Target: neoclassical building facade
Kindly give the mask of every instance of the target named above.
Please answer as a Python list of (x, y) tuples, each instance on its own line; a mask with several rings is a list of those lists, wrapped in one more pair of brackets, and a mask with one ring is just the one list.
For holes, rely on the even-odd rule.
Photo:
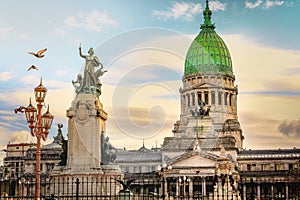
[[(191, 44), (187, 52), (182, 80), (182, 86), (179, 90), (180, 94), (181, 107), (180, 118), (175, 122), (172, 137), (165, 137), (160, 151), (155, 152), (156, 164), (160, 155), (161, 168), (153, 172), (164, 179), (160, 189), (160, 195), (174, 197), (187, 197), (191, 199), (245, 199), (299, 199), (299, 179), (300, 149), (264, 150), (245, 150), (243, 144), (244, 136), (238, 119), (237, 110), (238, 87), (235, 82), (230, 52), (225, 43), (215, 30), (215, 24), (211, 21), (212, 12), (209, 7), (210, 2), (206, 1), (206, 6), (203, 12), (204, 20), (200, 31)], [(133, 170), (135, 166), (140, 166), (140, 169), (145, 169), (141, 164), (146, 162), (154, 152), (145, 151), (139, 153), (138, 162), (133, 159), (123, 159), (127, 157), (135, 157), (134, 151), (121, 151), (116, 160), (127, 177), (137, 177), (150, 172), (141, 170), (137, 171)], [(157, 188), (151, 192), (157, 192)]]

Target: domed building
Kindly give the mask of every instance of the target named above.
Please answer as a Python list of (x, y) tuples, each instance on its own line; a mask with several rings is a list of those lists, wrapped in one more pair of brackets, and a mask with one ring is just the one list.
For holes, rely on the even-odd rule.
[[(157, 192), (164, 197), (196, 199), (284, 199), (299, 197), (300, 178), (300, 149), (258, 150), (246, 150), (243, 146), (244, 137), (237, 113), (237, 106), (238, 88), (235, 84), (235, 77), (230, 52), (225, 43), (215, 30), (215, 24), (211, 21), (212, 13), (209, 7), (210, 2), (206, 1), (206, 6), (203, 12), (204, 20), (199, 33), (191, 43), (186, 55), (182, 80), (183, 85), (179, 90), (180, 94), (181, 108), (179, 120), (175, 122), (172, 137), (165, 137), (160, 151), (155, 151), (157, 159), (160, 155), (162, 165), (157, 171), (153, 171), (153, 178), (158, 174), (163, 180), (161, 184), (154, 181), (150, 187), (146, 187), (142, 190)], [(128, 158), (124, 163), (125, 156), (136, 157), (129, 151), (123, 151), (118, 154), (116, 161), (122, 169), (130, 167), (135, 167), (147, 160), (149, 155), (143, 154), (137, 163)], [(128, 170), (123, 170), (126, 178), (142, 179), (143, 184), (148, 178), (142, 178), (149, 172), (141, 170), (137, 173), (132, 173)], [(135, 184), (132, 189), (139, 191), (141, 185)]]
[[(175, 182), (182, 181), (182, 176), (189, 180), (189, 194), (200, 194), (204, 196), (212, 196), (218, 194), (223, 190), (221, 174), (226, 175), (226, 181), (229, 182), (229, 178), (233, 179), (231, 184), (237, 186), (238, 173), (237, 170), (237, 155), (239, 150), (243, 148), (243, 139), (242, 130), (238, 121), (237, 110), (237, 101), (238, 89), (235, 84), (235, 80), (230, 53), (225, 43), (215, 30), (215, 25), (211, 20), (212, 13), (209, 7), (208, 1), (206, 1), (206, 6), (203, 12), (204, 22), (200, 28), (200, 32), (192, 42), (187, 52), (184, 69), (184, 74), (182, 79), (183, 87), (179, 89), (181, 100), (181, 110), (180, 119), (174, 124), (173, 137), (165, 137), (162, 149), (162, 161), (167, 165), (172, 166), (173, 171), (166, 176), (175, 180)], [(226, 187), (225, 192), (231, 196), (235, 195), (236, 191)], [(179, 187), (173, 192), (180, 193)]]

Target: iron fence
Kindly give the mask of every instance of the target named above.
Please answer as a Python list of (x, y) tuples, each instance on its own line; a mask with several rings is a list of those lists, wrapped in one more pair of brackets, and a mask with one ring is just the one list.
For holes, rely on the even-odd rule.
[[(98, 177), (65, 177), (51, 178), (43, 177), (41, 180), (41, 199), (50, 200), (99, 200), (159, 200), (189, 200), (193, 199), (198, 200), (250, 200), (259, 199), (263, 200), (272, 199), (276, 200), (287, 199), (300, 200), (300, 194), (299, 192), (300, 186), (299, 182), (289, 183), (259, 183), (254, 181), (245, 183), (239, 183), (238, 188), (230, 188), (225, 185), (216, 189), (216, 184), (210, 179), (206, 179), (205, 192), (203, 189), (203, 180), (199, 177), (193, 179), (193, 184), (180, 184), (174, 179), (170, 178), (166, 179), (167, 193), (164, 194), (164, 183), (160, 176), (153, 176), (125, 177), (123, 181), (134, 179), (130, 186), (130, 190), (124, 190), (118, 179), (103, 175)], [(35, 184), (34, 179), (17, 179), (15, 180), (0, 180), (0, 199), (10, 200), (20, 199), (35, 200)]]

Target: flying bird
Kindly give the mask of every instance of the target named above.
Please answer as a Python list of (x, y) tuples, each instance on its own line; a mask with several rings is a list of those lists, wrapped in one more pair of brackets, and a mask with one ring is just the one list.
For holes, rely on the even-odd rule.
[(28, 68), (27, 72), (28, 71), (29, 71), (33, 69), (38, 70), (39, 70), (36, 66), (32, 65)]
[(16, 114), (19, 112), (23, 113), (24, 111), (25, 109), (26, 111), (26, 108), (22, 106), (18, 107), (20, 108), (15, 108), (14, 111)]
[(32, 55), (33, 55), (38, 58), (40, 58), (44, 57), (43, 53), (47, 51), (47, 48), (43, 49), (39, 51), (37, 53), (31, 52), (27, 52)]

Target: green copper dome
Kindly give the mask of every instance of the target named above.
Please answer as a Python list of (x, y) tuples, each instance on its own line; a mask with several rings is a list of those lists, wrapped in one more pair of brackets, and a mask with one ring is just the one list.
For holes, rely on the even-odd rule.
[(206, 7), (203, 13), (204, 18), (204, 22), (201, 26), (201, 30), (197, 37), (193, 41), (188, 51), (185, 62), (185, 68), (184, 75), (187, 76), (192, 74), (203, 73), (224, 73), (229, 75), (233, 75), (231, 57), (228, 49), (226, 45), (222, 39), (215, 31), (215, 25), (211, 21), (211, 17), (212, 13), (208, 5), (208, 1), (206, 1)]

